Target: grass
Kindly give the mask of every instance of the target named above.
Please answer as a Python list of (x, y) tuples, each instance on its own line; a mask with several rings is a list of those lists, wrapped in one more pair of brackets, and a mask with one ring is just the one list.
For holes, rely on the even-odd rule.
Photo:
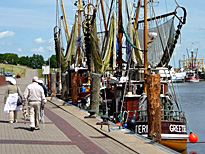
[[(13, 72), (15, 76), (19, 73), (20, 73), (22, 78), (23, 78), (25, 77), (26, 69), (33, 69), (25, 66), (16, 65), (4, 64), (0, 64), (0, 68), (4, 68), (4, 72)], [(42, 75), (42, 69), (38, 69), (39, 78), (44, 78), (44, 75)], [(52, 67), (50, 70), (50, 73), (54, 72), (53, 71)]]
[(42, 69), (38, 69), (39, 78), (44, 78), (44, 75), (42, 73)]
[[(44, 78), (44, 75), (42, 73), (42, 69), (38, 69), (39, 78)], [(53, 73), (53, 68), (50, 68), (50, 73)]]
[(27, 67), (23, 66), (19, 66), (7, 64), (0, 64), (0, 68), (4, 68), (4, 71), (7, 72), (13, 72), (15, 76), (19, 73), (21, 74), (21, 77), (25, 77), (25, 75)]

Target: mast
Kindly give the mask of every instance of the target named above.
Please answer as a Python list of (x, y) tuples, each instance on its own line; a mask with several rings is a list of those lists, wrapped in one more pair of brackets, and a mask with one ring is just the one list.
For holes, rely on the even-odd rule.
[(136, 30), (138, 19), (140, 9), (141, 5), (140, 7), (141, 1), (142, 0), (138, 0), (137, 12), (135, 17), (134, 28)]
[[(80, 7), (79, 7), (78, 12), (78, 16), (79, 14), (78, 19), (78, 37), (82, 36), (81, 35), (81, 19), (82, 19), (81, 15), (81, 11)], [(77, 68), (78, 66), (78, 65), (80, 61), (79, 56), (80, 58), (80, 46), (78, 46), (78, 59)], [(79, 6), (80, 6), (81, 2), (81, 0), (79, 0)]]
[[(72, 76), (72, 104), (76, 105), (77, 107), (78, 97), (77, 99), (78, 93), (78, 87), (77, 82), (78, 84), (78, 79), (77, 72), (73, 71)], [(82, 36), (81, 35), (81, 0), (78, 0), (78, 37)], [(79, 67), (78, 66), (78, 65), (80, 61), (79, 56), (80, 58), (80, 46), (78, 46), (77, 54), (78, 56), (77, 65), (75, 66), (75, 62), (72, 63), (74, 63), (74, 67)]]
[(193, 50), (192, 48), (191, 54), (192, 60), (191, 58), (192, 62), (191, 65), (191, 69), (193, 72), (193, 64), (194, 58), (193, 54)]
[(193, 52), (194, 54), (193, 46), (193, 42), (192, 44), (191, 57), (191, 69), (193, 72), (193, 68), (194, 58)]
[(67, 21), (64, 7), (63, 0), (61, 0), (61, 4), (64, 16), (63, 25), (67, 26), (65, 27), (67, 28), (63, 27), (65, 28), (66, 37), (67, 43), (68, 41), (69, 35)]
[(103, 12), (103, 17), (105, 28), (105, 33), (107, 37), (107, 31), (108, 33), (107, 28), (107, 24), (105, 16), (104, 5), (103, 4), (103, 0), (100, 0), (101, 4), (102, 14)]
[(147, 61), (147, 54), (148, 50), (147, 52), (148, 49), (147, 44), (148, 40), (147, 36), (148, 38), (147, 23), (147, 0), (144, 0), (144, 70), (145, 68), (144, 73), (144, 93), (147, 94), (147, 71), (148, 73), (147, 68), (148, 68)]
[(119, 16), (118, 21), (119, 19), (118, 26), (119, 30), (118, 35), (119, 39), (118, 37), (119, 41), (119, 43), (117, 44), (119, 44), (118, 59), (119, 70), (123, 69), (122, 68), (122, 29), (121, 31), (122, 25), (122, 0), (119, 0)]

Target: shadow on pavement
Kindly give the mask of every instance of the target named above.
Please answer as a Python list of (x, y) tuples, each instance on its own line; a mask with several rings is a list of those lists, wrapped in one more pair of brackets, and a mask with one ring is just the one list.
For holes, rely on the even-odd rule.
[(30, 128), (26, 127), (14, 127), (14, 129), (21, 129), (25, 130), (30, 131)]
[(0, 120), (0, 123), (9, 123), (9, 121)]

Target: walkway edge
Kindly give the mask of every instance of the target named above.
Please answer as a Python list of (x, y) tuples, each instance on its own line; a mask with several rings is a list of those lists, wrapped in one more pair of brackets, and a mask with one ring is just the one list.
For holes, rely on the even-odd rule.
[[(47, 97), (47, 101), (48, 101), (58, 107), (65, 111), (74, 116), (88, 125), (93, 128), (107, 137), (108, 137), (126, 147), (134, 152), (139, 153), (148, 153), (154, 150), (159, 154), (162, 153), (170, 153), (179, 154), (179, 153), (162, 145), (148, 139), (140, 135), (134, 133), (129, 130), (125, 129), (123, 129), (116, 131), (112, 130), (114, 131), (109, 132), (104, 129), (101, 130), (99, 125), (96, 125), (97, 122), (101, 122), (102, 121), (99, 117), (93, 118), (84, 118), (84, 116), (88, 116), (89, 115), (88, 112), (70, 104), (63, 105), (64, 103), (64, 101), (59, 99), (55, 97)], [(124, 135), (122, 134), (126, 134), (126, 139), (128, 136), (133, 137), (139, 140), (133, 146), (133, 142), (126, 143), (122, 140), (125, 139), (125, 138), (119, 137), (119, 135)], [(110, 124), (113, 126), (114, 126), (114, 124)], [(138, 146), (139, 148), (141, 150), (138, 150)], [(105, 128), (105, 127), (106, 126), (102, 127)]]

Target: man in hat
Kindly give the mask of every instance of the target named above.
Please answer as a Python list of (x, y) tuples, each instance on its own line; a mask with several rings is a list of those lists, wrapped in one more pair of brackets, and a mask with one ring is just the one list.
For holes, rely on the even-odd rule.
[(32, 131), (41, 129), (39, 127), (39, 116), (40, 106), (45, 104), (47, 101), (45, 97), (43, 88), (38, 84), (38, 77), (36, 76), (34, 76), (31, 84), (29, 84), (25, 90), (24, 94), (23, 94), (25, 102), (26, 101), (28, 101), (29, 111), (31, 125), (30, 126), (30, 130)]

